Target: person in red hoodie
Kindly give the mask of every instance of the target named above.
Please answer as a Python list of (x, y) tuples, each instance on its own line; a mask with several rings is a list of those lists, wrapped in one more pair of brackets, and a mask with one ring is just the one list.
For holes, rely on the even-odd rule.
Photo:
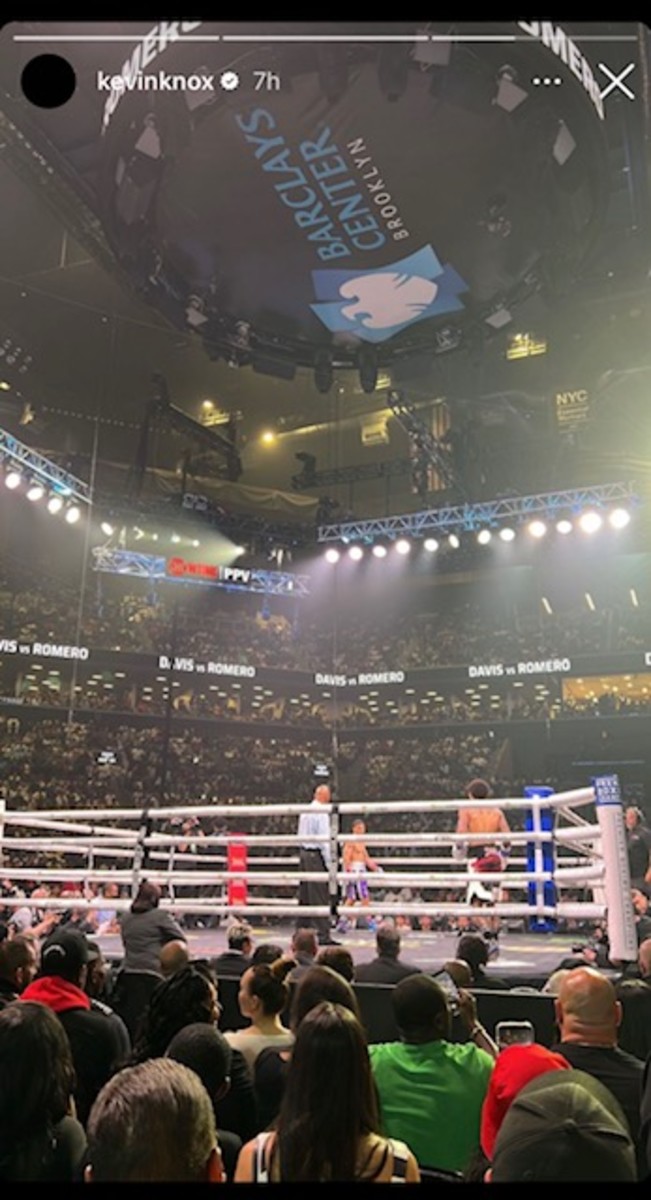
[(481, 1148), (487, 1160), (492, 1161), (496, 1139), (503, 1121), (515, 1097), (533, 1079), (549, 1071), (570, 1070), (570, 1063), (559, 1053), (555, 1053), (534, 1042), (528, 1045), (514, 1045), (506, 1048), (499, 1054), (489, 1082), (482, 1110), (480, 1133)]
[(88, 949), (85, 937), (76, 930), (70, 930), (59, 927), (45, 942), (42, 949), (40, 975), (21, 993), (21, 1000), (43, 1003), (56, 1014), (67, 1033), (71, 1048), (77, 1083), (74, 1095), (78, 1120), (85, 1124), (95, 1098), (119, 1065), (122, 1054), (122, 1043), (112, 1021), (104, 1013), (92, 1009), (90, 997), (83, 990), (87, 971)]

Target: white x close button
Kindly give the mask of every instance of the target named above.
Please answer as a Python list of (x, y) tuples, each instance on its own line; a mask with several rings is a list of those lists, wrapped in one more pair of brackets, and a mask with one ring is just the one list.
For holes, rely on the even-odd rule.
[(635, 95), (633, 91), (622, 82), (634, 69), (636, 64), (632, 61), (623, 69), (619, 75), (616, 75), (602, 62), (598, 63), (599, 69), (612, 81), (600, 92), (601, 100), (605, 98), (616, 89), (621, 91), (631, 100), (635, 100)]

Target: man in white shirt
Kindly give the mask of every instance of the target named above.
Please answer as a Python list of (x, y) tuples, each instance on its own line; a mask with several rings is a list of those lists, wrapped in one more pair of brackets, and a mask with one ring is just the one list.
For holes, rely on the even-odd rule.
[[(315, 790), (310, 811), (300, 814), (298, 833), (300, 840), (300, 872), (328, 871), (330, 866), (330, 814), (322, 810), (322, 805), (329, 805), (331, 801), (331, 791), (328, 785), (319, 785)], [(299, 885), (299, 901), (301, 905), (324, 906), (329, 907), (330, 900), (328, 880), (321, 881), (301, 881)], [(299, 916), (297, 920), (297, 928), (312, 927), (317, 930), (320, 944), (327, 944), (331, 941), (329, 916)], [(314, 840), (322, 837), (328, 838), (324, 841)]]

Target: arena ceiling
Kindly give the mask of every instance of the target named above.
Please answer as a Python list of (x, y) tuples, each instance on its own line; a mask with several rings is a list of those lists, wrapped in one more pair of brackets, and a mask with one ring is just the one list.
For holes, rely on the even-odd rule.
[[(11, 41), (16, 30), (36, 36), (55, 29), (35, 24), (4, 27), (0, 41), (0, 73), (4, 94), (0, 164), (0, 333), (22, 349), (16, 366), (5, 370), (10, 389), (0, 393), (0, 420), (33, 444), (83, 460), (91, 451), (98, 416), (99, 453), (110, 462), (131, 462), (154, 371), (166, 377), (172, 401), (195, 418), (235, 413), (245, 483), (289, 489), (298, 453), (314, 454), (319, 470), (407, 459), (407, 435), (387, 410), (386, 387), (400, 387), (429, 428), (437, 428), (436, 406), (443, 400), (453, 427), (494, 448), (491, 485), (521, 492), (534, 467), (536, 488), (616, 476), (626, 460), (640, 478), (648, 471), (646, 404), (651, 366), (647, 170), (643, 149), (647, 117), (639, 43), (637, 26), (613, 23), (565, 30), (568, 36), (608, 32), (613, 42), (584, 52), (593, 65), (604, 58), (615, 75), (635, 60), (629, 79), (635, 103), (618, 87), (598, 106), (594, 87), (531, 37), (504, 49), (455, 46), (451, 57), (355, 48), (329, 58), (313, 49), (189, 44), (167, 47), (177, 71), (236, 69), (248, 85), (204, 107), (123, 94), (109, 112), (95, 85), (97, 70), (121, 71), (125, 47), (67, 46), (65, 52), (77, 71), (78, 91), (62, 109), (37, 109), (20, 94), (20, 73), (35, 46)], [(352, 212), (337, 236), (288, 203), (296, 154), (316, 187), (320, 168), (344, 180), (343, 161), (359, 173), (380, 167), (389, 184), (384, 218)], [(360, 512), (419, 506), (406, 474), (326, 490)], [(365, 313), (389, 269), (431, 276), (412, 299), (417, 318), (385, 316), (395, 302), (387, 292), (384, 312)], [(563, 437), (552, 410), (556, 393), (590, 393), (590, 421), (574, 444)], [(151, 443), (151, 463), (172, 469), (186, 446), (162, 431)], [(547, 345), (546, 354), (507, 362), (507, 340), (520, 331)], [(316, 390), (313, 368), (333, 363), (336, 372), (328, 394)], [(369, 363), (379, 373), (376, 392), (363, 391), (359, 367)], [(265, 73), (264, 105), (252, 94), (254, 69)], [(102, 25), (106, 33), (148, 32), (150, 26)], [(404, 267), (405, 252), (427, 255), (429, 263)], [(211, 26), (204, 31), (233, 34), (252, 27)], [(547, 72), (562, 85), (532, 85)], [(276, 433), (276, 441), (261, 442), (264, 429)], [(409, 224), (414, 236), (394, 239)]]

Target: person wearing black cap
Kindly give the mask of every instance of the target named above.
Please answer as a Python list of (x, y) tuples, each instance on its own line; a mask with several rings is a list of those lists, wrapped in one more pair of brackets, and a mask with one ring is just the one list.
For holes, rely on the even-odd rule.
[(635, 1182), (637, 1177), (635, 1151), (624, 1113), (612, 1093), (594, 1077), (579, 1070), (561, 1070), (539, 1075), (518, 1093), (504, 1118), (495, 1143), (492, 1165), (485, 1180), (492, 1183), (542, 1181), (563, 1183), (578, 1182)]
[(88, 960), (88, 947), (85, 937), (77, 931), (59, 928), (45, 942), (42, 949), (40, 975), (22, 993), (21, 1000), (43, 1003), (55, 1013), (66, 1031), (70, 1043), (76, 1076), (75, 1100), (78, 1119), (85, 1124), (94, 1099), (120, 1063), (123, 1044), (114, 1023), (104, 1013), (92, 1009), (91, 1000), (84, 990)]

